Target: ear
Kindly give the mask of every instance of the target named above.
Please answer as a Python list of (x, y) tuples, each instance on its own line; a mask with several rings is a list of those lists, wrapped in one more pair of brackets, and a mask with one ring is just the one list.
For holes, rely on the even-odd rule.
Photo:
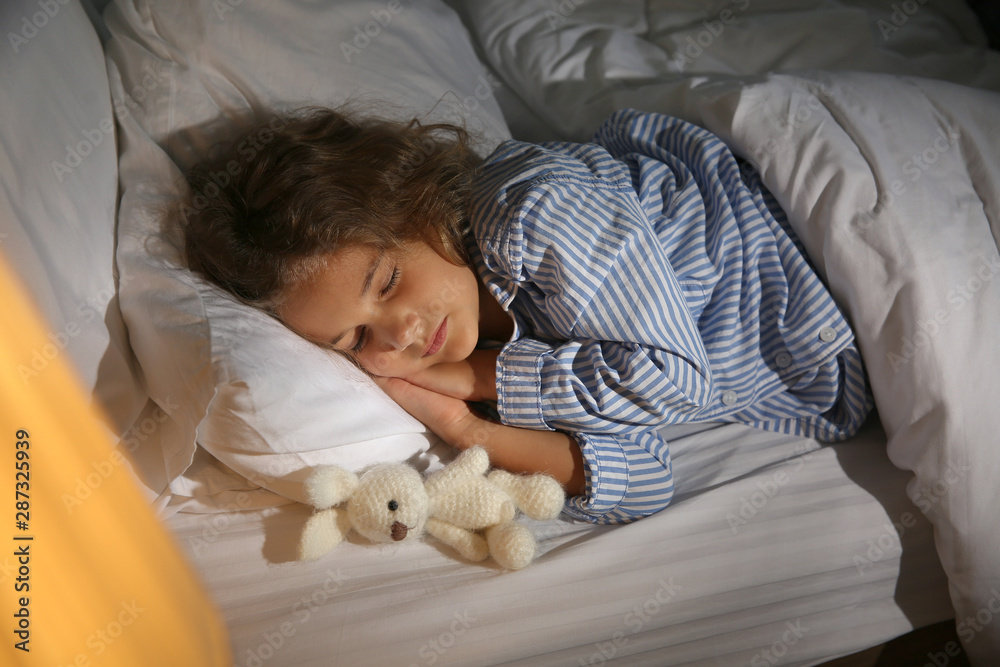
[(359, 479), (357, 475), (339, 466), (331, 465), (317, 467), (304, 482), (305, 494), (309, 504), (318, 509), (326, 509), (344, 502), (349, 498), (359, 483)]

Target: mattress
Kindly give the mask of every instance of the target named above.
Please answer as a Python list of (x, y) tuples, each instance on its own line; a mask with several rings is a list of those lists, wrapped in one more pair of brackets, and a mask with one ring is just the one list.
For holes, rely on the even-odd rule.
[(236, 665), (597, 665), (613, 659), (621, 665), (808, 665), (867, 648), (904, 632), (952, 617), (946, 579), (936, 556), (930, 525), (904, 495), (909, 474), (895, 468), (885, 455), (885, 434), (874, 418), (853, 439), (833, 446), (730, 424), (673, 427), (668, 430), (678, 483), (675, 503), (669, 510), (625, 526), (596, 526), (561, 519), (525, 522), (539, 539), (541, 556), (526, 569), (507, 573), (492, 565), (467, 563), (432, 538), (406, 545), (375, 546), (353, 537), (318, 561), (295, 562), (295, 548), (309, 509), (300, 505), (222, 514), (175, 514), (168, 522), (221, 610), (230, 633)]

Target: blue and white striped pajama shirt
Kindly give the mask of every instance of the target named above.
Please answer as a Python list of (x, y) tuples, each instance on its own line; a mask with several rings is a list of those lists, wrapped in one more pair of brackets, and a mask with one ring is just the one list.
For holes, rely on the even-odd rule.
[(671, 502), (673, 483), (669, 447), (654, 429), (679, 422), (729, 421), (832, 441), (846, 438), (857, 430), (871, 406), (861, 359), (848, 324), (794, 240), (783, 212), (750, 168), (741, 165), (724, 144), (711, 133), (673, 117), (624, 109), (608, 118), (589, 144), (504, 142), (482, 165), (472, 196), (470, 250), (475, 267), (491, 293), (515, 321), (514, 336), (502, 347), (497, 364), (498, 412), (503, 423), (526, 428), (563, 430), (576, 436), (586, 462), (587, 494), (568, 501), (569, 514), (598, 523), (624, 523), (658, 511)]

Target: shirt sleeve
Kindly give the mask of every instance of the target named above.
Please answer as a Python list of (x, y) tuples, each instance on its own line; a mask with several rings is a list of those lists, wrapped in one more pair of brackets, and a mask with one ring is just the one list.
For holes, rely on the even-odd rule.
[[(598, 145), (572, 145), (564, 152), (532, 153), (545, 149), (526, 144), (524, 155), (505, 160), (508, 172), (519, 170), (525, 180), (499, 194), (494, 192), (476, 216), (494, 223), (479, 230), (482, 270), (501, 277), (545, 315), (550, 331), (526, 336), (506, 345), (499, 355), (497, 370), (498, 410), (504, 422), (516, 426), (618, 434), (680, 421), (703, 410), (713, 397), (712, 374), (701, 337), (676, 276), (624, 168)], [(549, 166), (549, 171), (537, 171), (539, 164)]]
[(629, 436), (613, 436), (579, 433), (575, 434), (585, 460), (587, 489), (586, 495), (570, 497), (564, 510), (569, 516), (594, 523), (608, 524), (627, 523), (655, 513), (665, 508), (672, 500), (674, 489), (671, 461), (667, 444), (656, 431), (649, 431)]

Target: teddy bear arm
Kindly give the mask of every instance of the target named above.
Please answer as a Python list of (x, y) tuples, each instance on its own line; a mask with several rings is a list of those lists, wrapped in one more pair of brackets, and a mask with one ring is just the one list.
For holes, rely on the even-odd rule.
[(469, 479), (477, 477), (484, 477), (489, 468), (489, 456), (482, 447), (474, 446), (464, 451), (453, 461), (441, 470), (429, 476), (425, 483), (429, 495), (440, 495), (466, 483)]
[(485, 559), (489, 554), (487, 542), (482, 536), (439, 519), (432, 517), (426, 521), (425, 530), (439, 540), (456, 550), (460, 555), (469, 560), (477, 562)]
[(324, 555), (340, 543), (351, 529), (351, 525), (346, 511), (337, 507), (316, 512), (307, 520), (299, 544), (299, 560), (314, 560)]
[(308, 503), (318, 509), (326, 509), (344, 502), (350, 497), (359, 484), (359, 477), (354, 473), (336, 465), (320, 466), (313, 470), (305, 482), (305, 493)]

